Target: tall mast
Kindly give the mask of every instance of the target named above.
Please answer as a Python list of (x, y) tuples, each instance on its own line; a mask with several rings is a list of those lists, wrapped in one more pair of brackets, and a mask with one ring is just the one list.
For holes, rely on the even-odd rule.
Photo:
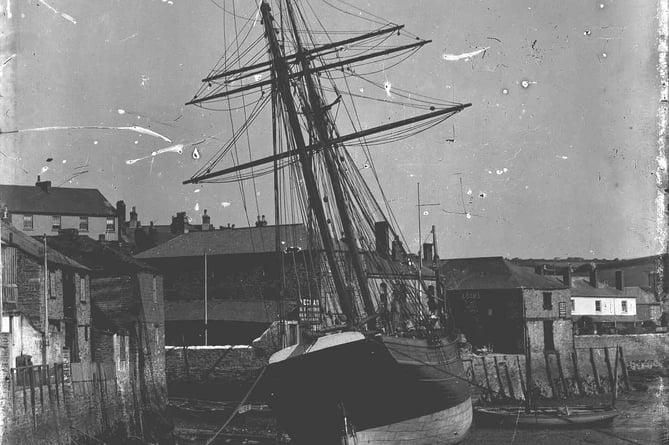
[(311, 161), (302, 132), (289, 82), (289, 71), (281, 48), (278, 42), (272, 24), (273, 20), (270, 5), (263, 1), (260, 7), (274, 70), (276, 74), (276, 83), (278, 91), (285, 106), (294, 141), (296, 145), (311, 208), (318, 224), (327, 259), (330, 266), (336, 291), (339, 296), (339, 300), (349, 325), (354, 324), (355, 313), (353, 309), (352, 298), (346, 286), (336, 258), (333, 241), (330, 236), (321, 197), (318, 191), (312, 168)]
[(367, 279), (356, 243), (356, 234), (354, 230), (339, 176), (338, 167), (333, 155), (333, 147), (330, 141), (329, 131), (330, 123), (323, 110), (323, 104), (311, 74), (311, 67), (307, 58), (302, 55), (303, 50), (299, 33), (296, 24), (292, 5), (290, 0), (286, 0), (287, 10), (290, 19), (297, 48), (297, 59), (302, 67), (304, 80), (307, 88), (310, 112), (319, 140), (325, 146), (323, 151), (327, 172), (330, 177), (336, 204), (341, 220), (350, 255), (367, 316), (371, 316), (376, 312), (369, 289)]

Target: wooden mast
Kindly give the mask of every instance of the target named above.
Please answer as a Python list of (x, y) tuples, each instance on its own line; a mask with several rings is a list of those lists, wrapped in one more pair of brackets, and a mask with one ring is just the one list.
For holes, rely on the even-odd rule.
[(367, 316), (372, 316), (376, 311), (369, 289), (367, 279), (356, 243), (357, 238), (352, 223), (351, 218), (340, 180), (339, 168), (333, 154), (334, 148), (330, 141), (329, 133), (332, 125), (323, 110), (323, 104), (312, 77), (310, 64), (307, 58), (302, 55), (303, 50), (292, 7), (290, 0), (286, 0), (287, 11), (293, 28), (294, 37), (297, 47), (297, 58), (301, 65), (308, 94), (310, 112), (319, 140), (324, 147), (323, 153), (328, 174), (330, 178), (337, 208), (342, 224), (350, 255)]
[(263, 1), (260, 8), (273, 66), (276, 76), (276, 86), (285, 107), (293, 138), (296, 145), (311, 209), (313, 210), (320, 232), (327, 259), (331, 270), (335, 287), (343, 311), (347, 318), (347, 324), (353, 325), (355, 316), (351, 296), (347, 288), (337, 261), (333, 241), (330, 235), (321, 197), (318, 191), (312, 168), (312, 164), (302, 132), (289, 82), (290, 74), (281, 48), (276, 38), (272, 24), (273, 20), (270, 5)]

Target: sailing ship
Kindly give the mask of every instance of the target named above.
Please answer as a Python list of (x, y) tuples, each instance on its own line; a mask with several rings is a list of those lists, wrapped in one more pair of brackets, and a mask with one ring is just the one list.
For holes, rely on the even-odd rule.
[[(235, 24), (235, 36), (221, 61), (203, 81), (201, 89), (186, 105), (215, 104), (246, 119), (227, 144), (184, 184), (248, 181), (273, 173), (276, 221), (290, 206), (280, 187), (291, 179), (290, 196), (297, 198), (297, 210), (310, 234), (308, 272), (314, 277), (301, 292), (319, 301), (319, 321), (304, 327), (303, 341), (272, 354), (261, 383), (269, 394), (269, 404), (294, 444), (449, 444), (461, 441), (472, 423), (472, 407), (468, 384), (446, 309), (429, 312), (424, 300), (428, 289), (423, 272), (411, 261), (398, 234), (391, 228), (390, 207), (382, 208), (361, 172), (368, 167), (375, 172), (370, 156), (362, 169), (346, 146), (357, 146), (368, 155), (368, 146), (395, 142), (433, 127), (471, 105), (442, 101), (392, 88), (389, 82), (374, 83), (365, 70), (380, 71), (373, 63), (383, 65), (383, 71), (429, 42), (404, 31), (402, 25), (384, 24), (376, 29), (336, 41), (318, 42), (319, 37), (329, 38), (334, 32), (313, 30), (308, 24), (321, 22), (319, 14), (309, 17), (298, 1), (284, 0), (269, 3), (264, 0), (240, 31)], [(351, 82), (366, 82), (386, 94), (380, 101), (424, 112), (372, 128), (360, 128), (356, 109), (348, 100), (372, 98), (351, 87)], [(270, 103), (273, 154), (242, 162), (233, 154), (250, 125)], [(340, 134), (339, 114), (348, 114), (351, 132)], [(281, 245), (280, 236), (276, 237), (277, 261), (283, 262), (282, 253), (296, 247)], [(223, 169), (217, 165), (232, 152), (235, 165)], [(410, 44), (387, 45), (390, 38), (409, 37)], [(263, 33), (254, 40), (253, 33), (259, 20)], [(436, 298), (444, 299), (437, 282)], [(227, 9), (237, 19), (240, 13)]]

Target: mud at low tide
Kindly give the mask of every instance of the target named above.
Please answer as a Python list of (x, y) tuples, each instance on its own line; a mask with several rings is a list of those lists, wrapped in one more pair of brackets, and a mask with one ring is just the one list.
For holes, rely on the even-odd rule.
[[(658, 373), (630, 375), (631, 391), (620, 394), (616, 404), (619, 414), (610, 425), (591, 428), (573, 429), (534, 429), (490, 428), (473, 425), (469, 434), (461, 444), (466, 445), (492, 444), (539, 445), (588, 444), (627, 444), (648, 445), (652, 444), (669, 445), (669, 378)], [(593, 404), (606, 403), (607, 398), (603, 396), (579, 401)]]

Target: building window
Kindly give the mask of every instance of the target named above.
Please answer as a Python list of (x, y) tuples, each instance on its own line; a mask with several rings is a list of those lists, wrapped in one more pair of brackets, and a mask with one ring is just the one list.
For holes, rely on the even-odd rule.
[(106, 220), (106, 231), (107, 233), (111, 233), (115, 232), (115, 218), (113, 217), (107, 217)]
[(565, 318), (567, 317), (567, 313), (566, 302), (563, 301), (558, 303), (560, 304), (558, 305), (559, 309), (559, 317), (561, 318)]
[(86, 232), (88, 232), (89, 228), (89, 220), (87, 216), (80, 216), (79, 227), (79, 231)]
[(157, 295), (157, 277), (155, 276), (153, 276), (152, 290), (152, 294), (153, 302), (154, 304), (158, 302)]
[(628, 306), (627, 301), (623, 300), (622, 302), (621, 300), (622, 311), (623, 313), (627, 313), (628, 311)]
[(59, 215), (53, 215), (51, 218), (51, 226), (52, 224), (51, 230), (54, 231), (58, 232), (61, 228), (61, 216)]
[(26, 230), (33, 230), (33, 215), (23, 215), (23, 229)]
[(86, 278), (80, 278), (80, 301), (82, 302), (86, 302), (88, 298), (88, 291), (87, 282)]
[(601, 300), (595, 300), (595, 310), (596, 312), (600, 312), (602, 311), (601, 304)]
[(546, 310), (551, 310), (553, 309), (552, 300), (552, 296), (551, 292), (543, 292), (543, 309)]
[(84, 339), (87, 343), (89, 340), (89, 327), (88, 325), (84, 325)]
[(126, 361), (126, 336), (124, 335), (120, 335), (119, 338), (119, 355), (120, 361)]

